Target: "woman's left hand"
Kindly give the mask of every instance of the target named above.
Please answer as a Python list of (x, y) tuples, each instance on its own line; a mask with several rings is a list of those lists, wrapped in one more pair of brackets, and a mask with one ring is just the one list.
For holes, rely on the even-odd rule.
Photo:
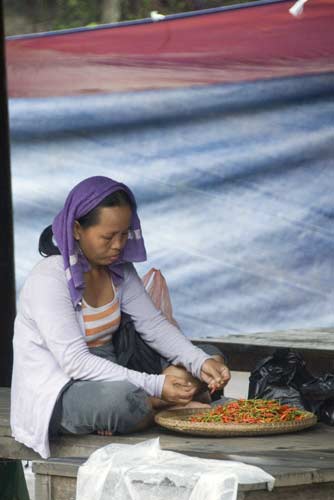
[(210, 358), (203, 363), (201, 370), (201, 380), (208, 384), (209, 389), (213, 391), (221, 389), (228, 383), (231, 377), (230, 372), (227, 366), (222, 362), (212, 358)]

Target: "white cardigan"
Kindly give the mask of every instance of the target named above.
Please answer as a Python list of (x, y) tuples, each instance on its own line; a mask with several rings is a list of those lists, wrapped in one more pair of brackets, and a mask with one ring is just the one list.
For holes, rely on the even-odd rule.
[[(48, 437), (48, 429), (51, 416), (58, 394), (69, 380), (84, 380), (109, 381), (128, 380), (136, 386), (144, 389), (148, 395), (160, 397), (165, 379), (165, 375), (151, 375), (130, 370), (90, 353), (84, 338), (84, 326), (81, 311), (74, 309), (68, 288), (61, 256), (51, 256), (38, 263), (30, 273), (21, 291), (14, 331), (14, 359), (11, 396), (11, 422), (12, 434), (15, 439), (38, 452), (44, 458), (50, 456)], [(150, 346), (174, 364), (180, 364), (199, 379), (202, 363), (210, 357), (190, 342), (178, 328), (168, 322), (162, 314), (153, 304), (132, 264), (124, 264), (124, 280), (117, 290), (122, 311), (129, 314), (133, 319), (136, 329)]]

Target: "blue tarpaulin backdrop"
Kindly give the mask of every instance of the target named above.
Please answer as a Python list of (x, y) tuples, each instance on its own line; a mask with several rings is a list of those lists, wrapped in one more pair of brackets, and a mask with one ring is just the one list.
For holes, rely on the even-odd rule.
[(30, 269), (39, 259), (37, 248), (39, 234), (61, 207), (67, 193), (75, 183), (91, 175), (107, 175), (129, 184), (137, 196), (149, 261), (136, 267), (141, 274), (153, 266), (161, 269), (169, 284), (175, 315), (186, 335), (191, 337), (220, 336), (229, 333), (334, 326), (333, 272), (334, 240), (334, 121), (334, 74), (324, 74), (237, 84), (214, 85), (187, 89), (118, 93), (107, 95), (36, 99), (11, 99), (10, 104), (17, 282), (19, 289)]

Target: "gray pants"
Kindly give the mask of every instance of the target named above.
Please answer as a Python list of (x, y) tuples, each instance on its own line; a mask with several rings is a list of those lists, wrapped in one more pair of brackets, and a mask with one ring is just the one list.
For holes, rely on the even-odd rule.
[[(150, 417), (152, 411), (148, 396), (145, 391), (125, 380), (112, 382), (92, 381), (71, 381), (63, 389), (57, 400), (49, 427), (51, 436), (59, 433), (84, 434), (93, 433), (97, 431), (110, 431), (114, 433), (124, 434), (134, 432), (139, 424), (146, 418)], [(113, 348), (110, 344), (103, 347), (89, 349), (94, 354), (106, 358), (113, 362), (117, 362)], [(202, 344), (201, 349), (211, 355), (222, 353), (219, 349), (209, 344)], [(167, 366), (166, 360), (161, 359), (162, 370)]]

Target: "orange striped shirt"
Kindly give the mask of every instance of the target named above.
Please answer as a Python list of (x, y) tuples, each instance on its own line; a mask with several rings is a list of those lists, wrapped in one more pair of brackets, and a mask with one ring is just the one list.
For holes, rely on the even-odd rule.
[(92, 307), (83, 299), (82, 311), (85, 328), (85, 338), (89, 347), (96, 347), (104, 345), (112, 340), (112, 335), (118, 328), (120, 323), (121, 317), (120, 305), (118, 296), (114, 286), (113, 286), (115, 295), (113, 300), (109, 303), (99, 307)]

